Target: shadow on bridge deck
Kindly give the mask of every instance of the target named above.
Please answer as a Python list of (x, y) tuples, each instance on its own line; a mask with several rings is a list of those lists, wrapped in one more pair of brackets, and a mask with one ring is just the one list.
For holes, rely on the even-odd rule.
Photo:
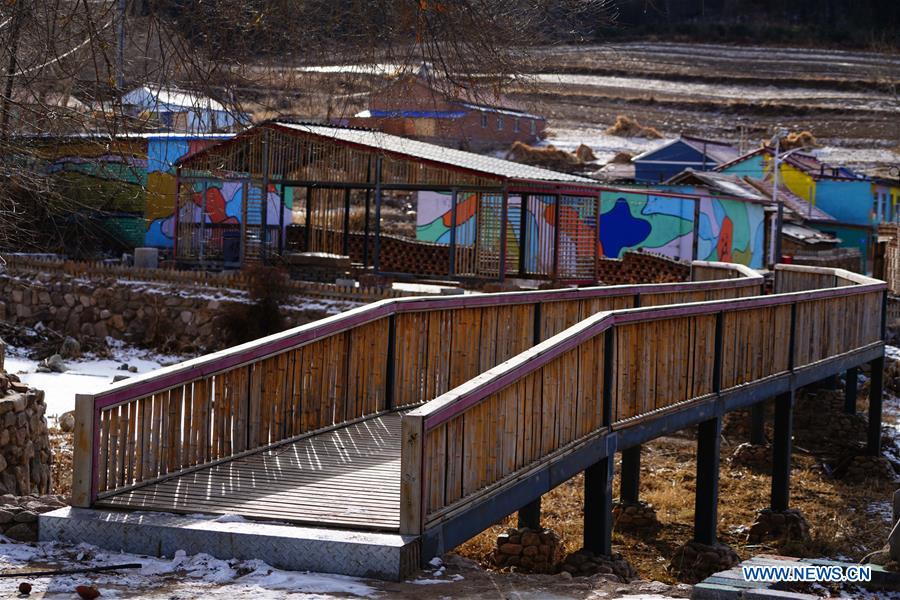
[(260, 519), (290, 523), (397, 532), (400, 518), (400, 448), (401, 412), (384, 414), (270, 449), (197, 470), (107, 497), (96, 503), (98, 507), (133, 510), (145, 510), (187, 514), (235, 514), (255, 520)]

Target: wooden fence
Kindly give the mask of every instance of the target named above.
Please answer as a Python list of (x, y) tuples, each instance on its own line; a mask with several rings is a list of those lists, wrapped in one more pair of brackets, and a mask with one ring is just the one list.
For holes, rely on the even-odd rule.
[(739, 273), (742, 278), (717, 281), (639, 285), (385, 300), (230, 349), (120, 382), (94, 395), (77, 395), (73, 504), (86, 507), (97, 498), (294, 439), (304, 435), (436, 397), (597, 312), (672, 302), (691, 302), (755, 296), (761, 293), (763, 278), (747, 268), (732, 264), (696, 263), (699, 268)]
[(845, 271), (800, 267), (779, 267), (777, 285), (791, 293), (705, 302), (671, 303), (653, 308), (635, 308), (598, 313), (402, 416), (401, 533), (418, 534), (447, 520), (503, 487), (516, 483), (575, 449), (580, 441), (679, 406), (876, 343), (882, 339), (884, 283)]

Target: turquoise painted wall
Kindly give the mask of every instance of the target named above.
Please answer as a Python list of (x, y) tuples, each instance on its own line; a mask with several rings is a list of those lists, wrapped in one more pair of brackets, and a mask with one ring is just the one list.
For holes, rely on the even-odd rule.
[(734, 164), (722, 170), (722, 172), (742, 176), (749, 176), (756, 179), (763, 179), (765, 172), (765, 163), (763, 154), (759, 154), (751, 157), (743, 161)]
[(824, 179), (818, 179), (816, 186), (816, 205), (830, 214), (839, 221), (853, 224), (868, 225), (873, 222), (872, 214), (873, 202), (872, 185), (870, 181), (863, 180), (857, 181), (847, 181)]

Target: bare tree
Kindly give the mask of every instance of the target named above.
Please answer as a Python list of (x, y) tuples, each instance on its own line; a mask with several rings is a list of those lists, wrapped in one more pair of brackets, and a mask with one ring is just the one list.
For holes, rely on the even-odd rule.
[(110, 144), (110, 139), (124, 132), (154, 128), (155, 122), (127, 112), (118, 99), (131, 86), (150, 84), (162, 88), (181, 87), (215, 98), (236, 115), (248, 114), (260, 119), (288, 114), (309, 118), (343, 116), (358, 109), (364, 96), (387, 76), (429, 64), (441, 85), (475, 94), (496, 94), (524, 72), (534, 70), (535, 48), (545, 43), (576, 40), (610, 18), (611, 0), (130, 0), (9, 0), (0, 7), (0, 69), (5, 79), (0, 87), (0, 209), (0, 249), (71, 249), (72, 240), (62, 232), (80, 223), (78, 238), (97, 234), (86, 215), (103, 209), (102, 197), (110, 191), (100, 186), (74, 197), (59, 178), (45, 176), (41, 149), (51, 137), (91, 134), (82, 141), (97, 144), (97, 152), (124, 152)]

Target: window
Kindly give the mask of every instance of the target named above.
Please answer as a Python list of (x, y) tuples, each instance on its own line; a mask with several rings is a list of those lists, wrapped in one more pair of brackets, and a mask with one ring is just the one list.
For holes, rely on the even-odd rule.
[(503, 116), (498, 116), (497, 119), (497, 130), (499, 131), (504, 129), (504, 121)]
[(514, 121), (514, 132), (519, 133), (520, 131), (520, 122), (518, 118), (515, 118)]
[(531, 135), (536, 135), (537, 131), (537, 127), (536, 123), (534, 119), (531, 119), (530, 124), (530, 129)]
[(488, 118), (487, 114), (483, 113), (481, 115), (481, 127), (483, 128), (487, 128), (488, 126)]

